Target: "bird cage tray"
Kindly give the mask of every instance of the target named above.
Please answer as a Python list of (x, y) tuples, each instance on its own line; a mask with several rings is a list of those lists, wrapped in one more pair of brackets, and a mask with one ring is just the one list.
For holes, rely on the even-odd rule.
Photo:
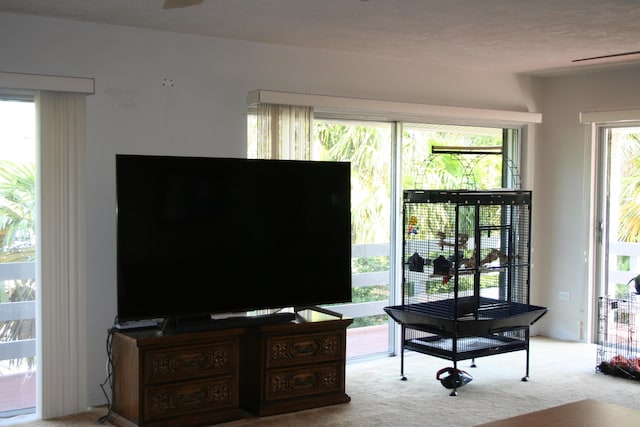
[(502, 301), (495, 299), (483, 297), (479, 298), (469, 297), (441, 300), (429, 302), (385, 307), (384, 311), (393, 319), (400, 324), (440, 335), (454, 335), (459, 337), (488, 335), (504, 331), (525, 328), (535, 323), (547, 312), (549, 308), (519, 303)]
[(461, 360), (498, 354), (528, 349), (526, 340), (521, 337), (516, 336), (512, 337), (501, 334), (496, 335), (467, 337), (457, 339), (444, 337), (437, 335), (419, 337), (415, 338), (407, 339), (405, 343), (405, 348), (415, 351), (450, 360)]

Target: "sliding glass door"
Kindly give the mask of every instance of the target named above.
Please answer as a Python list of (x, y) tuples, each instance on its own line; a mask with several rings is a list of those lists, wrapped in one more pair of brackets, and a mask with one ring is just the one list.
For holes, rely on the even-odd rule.
[(598, 198), (596, 240), (596, 297), (605, 296), (616, 298), (626, 298), (636, 290), (634, 280), (640, 273), (640, 123), (635, 125), (615, 126), (603, 126), (598, 128), (597, 136), (598, 164), (597, 176)]
[[(347, 331), (347, 355), (350, 359), (377, 354), (391, 354), (396, 351), (395, 324), (383, 310), (385, 306), (399, 304), (401, 284), (399, 255), (402, 237), (397, 227), (401, 212), (402, 190), (413, 189), (467, 189), (520, 188), (519, 159), (520, 128), (462, 126), (348, 119), (316, 113), (313, 118), (311, 144), (309, 151), (311, 160), (351, 161), (352, 195), (352, 303), (327, 307), (355, 320)], [(257, 115), (250, 113), (248, 117), (248, 153), (256, 153), (258, 128)]]
[(35, 320), (36, 312), (36, 269), (35, 265), (36, 249), (35, 218), (36, 152), (35, 127), (35, 104), (30, 100), (0, 98), (0, 418), (34, 412), (36, 397), (36, 374), (35, 370), (36, 340)]
[(351, 162), (352, 272), (352, 303), (331, 308), (355, 320), (347, 332), (347, 358), (390, 352), (389, 320), (383, 308), (389, 304), (392, 279), (391, 256), (392, 228), (391, 230), (393, 177), (392, 170), (392, 151), (394, 136), (394, 124), (383, 122), (319, 119), (315, 118), (314, 125), (312, 151), (312, 160), (347, 161)]

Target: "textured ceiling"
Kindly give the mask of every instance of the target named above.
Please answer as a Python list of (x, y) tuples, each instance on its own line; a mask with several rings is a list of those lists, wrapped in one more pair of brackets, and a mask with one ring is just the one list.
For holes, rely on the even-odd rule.
[(205, 0), (202, 4), (180, 9), (163, 9), (164, 0), (0, 0), (0, 11), (195, 34), (388, 58), (404, 59), (426, 63), (510, 72), (539, 73), (598, 67), (616, 67), (640, 62), (640, 54), (588, 61), (572, 62), (577, 59), (640, 51), (640, 0)]

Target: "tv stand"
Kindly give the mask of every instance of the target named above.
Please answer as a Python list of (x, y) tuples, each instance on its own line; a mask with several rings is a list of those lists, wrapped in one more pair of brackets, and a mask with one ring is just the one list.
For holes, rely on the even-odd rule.
[[(277, 414), (349, 402), (351, 398), (345, 393), (346, 329), (353, 321), (322, 315), (320, 320), (308, 321), (297, 315), (295, 321), (268, 323), (264, 322), (244, 327), (233, 327), (197, 332), (177, 333), (174, 329), (160, 330), (112, 331), (111, 359), (113, 364), (113, 405), (108, 417), (109, 422), (120, 427), (190, 427), (211, 425), (245, 417), (248, 411), (259, 416)], [(278, 313), (275, 319), (283, 319), (285, 314)]]
[(337, 319), (332, 316), (315, 316), (325, 320), (305, 321), (301, 316), (296, 323), (262, 325), (250, 328), (240, 338), (240, 407), (259, 416), (273, 415), (317, 407), (349, 402), (350, 398), (345, 392), (346, 328), (352, 323), (352, 319)]
[(239, 407), (239, 338), (246, 330), (239, 328), (183, 334), (163, 334), (160, 330), (114, 331), (112, 336), (111, 357), (113, 366), (112, 407), (107, 420), (117, 427), (154, 426), (178, 427), (210, 425), (242, 418), (242, 411)]

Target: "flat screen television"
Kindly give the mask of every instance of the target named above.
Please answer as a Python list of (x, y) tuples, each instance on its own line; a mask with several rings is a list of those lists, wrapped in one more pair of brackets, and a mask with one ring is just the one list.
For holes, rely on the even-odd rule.
[(342, 162), (242, 159), (117, 154), (116, 160), (117, 238), (117, 322), (128, 322), (146, 319), (197, 318), (226, 313), (244, 313), (262, 309), (314, 306), (351, 301), (351, 252), (350, 163)]

